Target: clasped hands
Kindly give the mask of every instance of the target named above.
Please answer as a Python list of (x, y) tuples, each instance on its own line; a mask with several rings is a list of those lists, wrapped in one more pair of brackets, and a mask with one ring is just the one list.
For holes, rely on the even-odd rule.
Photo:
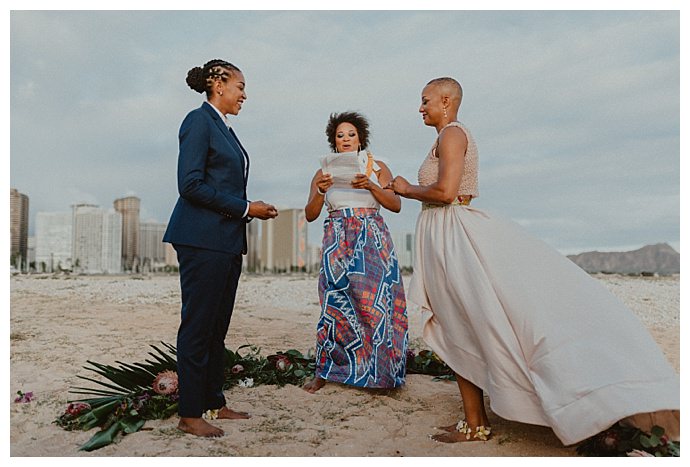
[(397, 194), (405, 197), (411, 185), (404, 177), (400, 176), (396, 176), (383, 188), (387, 189), (391, 189)]

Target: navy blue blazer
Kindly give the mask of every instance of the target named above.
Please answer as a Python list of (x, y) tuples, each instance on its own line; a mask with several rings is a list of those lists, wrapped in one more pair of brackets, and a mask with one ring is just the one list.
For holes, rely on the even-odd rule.
[(228, 129), (221, 117), (207, 101), (201, 107), (190, 112), (182, 122), (179, 133), (178, 186), (179, 197), (170, 218), (163, 240), (165, 242), (184, 245), (236, 254), (246, 254), (246, 227), (247, 219), (243, 217), (248, 205), (246, 193), (245, 156), (246, 152), (232, 130)]

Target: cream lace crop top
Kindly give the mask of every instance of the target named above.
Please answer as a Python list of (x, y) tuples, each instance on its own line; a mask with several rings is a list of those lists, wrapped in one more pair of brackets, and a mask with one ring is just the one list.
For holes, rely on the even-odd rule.
[[(465, 155), (464, 168), (458, 191), (458, 195), (470, 195), (474, 198), (478, 196), (478, 153), (475, 141), (468, 129), (462, 124), (458, 122), (451, 122), (440, 131), (439, 137), (444, 130), (450, 126), (455, 126), (460, 128), (465, 132), (468, 143)], [(421, 165), (418, 172), (418, 181), (419, 185), (424, 186), (430, 185), (438, 181), (439, 159), (436, 153), (438, 143), (438, 136), (429, 153)]]

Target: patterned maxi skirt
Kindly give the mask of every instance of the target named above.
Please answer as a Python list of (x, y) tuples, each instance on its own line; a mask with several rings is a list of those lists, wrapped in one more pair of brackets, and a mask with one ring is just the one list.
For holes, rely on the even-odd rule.
[(316, 375), (326, 380), (360, 387), (375, 388), (391, 388), (403, 385), (405, 381), (406, 351), (408, 342), (406, 304), (401, 273), (390, 234), (378, 210), (367, 208), (349, 208), (331, 212), (324, 224), (323, 251), (319, 282), (321, 314), (317, 327), (316, 362)]

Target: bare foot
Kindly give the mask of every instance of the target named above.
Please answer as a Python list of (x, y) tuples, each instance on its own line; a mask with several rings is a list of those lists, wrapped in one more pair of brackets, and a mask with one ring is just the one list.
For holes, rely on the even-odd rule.
[(454, 432), (445, 433), (431, 436), (431, 439), (438, 442), (449, 443), (463, 442), (482, 441), (481, 439), (471, 437), (467, 439), (465, 434), (457, 431), (452, 431)]
[(476, 430), (471, 430), (470, 433), (469, 440), (466, 433), (457, 431), (457, 425), (448, 425), (450, 426), (438, 427), (437, 428), (446, 432), (446, 433), (430, 436), (431, 439), (435, 441), (447, 443), (451, 443), (473, 441), (486, 441), (491, 439), (492, 434), (485, 432), (483, 438), (475, 437)]
[(319, 377), (316, 377), (302, 387), (306, 391), (313, 394), (324, 386), (326, 382), (325, 380)]
[(201, 418), (189, 418), (185, 417), (180, 419), (178, 425), (178, 429), (187, 433), (203, 437), (220, 437), (224, 435), (224, 431), (210, 424)]
[(433, 428), (440, 430), (447, 432), (451, 432), (456, 431), (457, 424), (452, 424), (451, 425), (436, 427)]
[(238, 412), (231, 409), (224, 405), (218, 412), (218, 419), (247, 419), (252, 418), (250, 414), (246, 412)]
[[(451, 425), (434, 427), (436, 429), (444, 431), (449, 433), (457, 431), (457, 423)], [(481, 422), (480, 424), (483, 426), (489, 426), (488, 418), (484, 418)]]

